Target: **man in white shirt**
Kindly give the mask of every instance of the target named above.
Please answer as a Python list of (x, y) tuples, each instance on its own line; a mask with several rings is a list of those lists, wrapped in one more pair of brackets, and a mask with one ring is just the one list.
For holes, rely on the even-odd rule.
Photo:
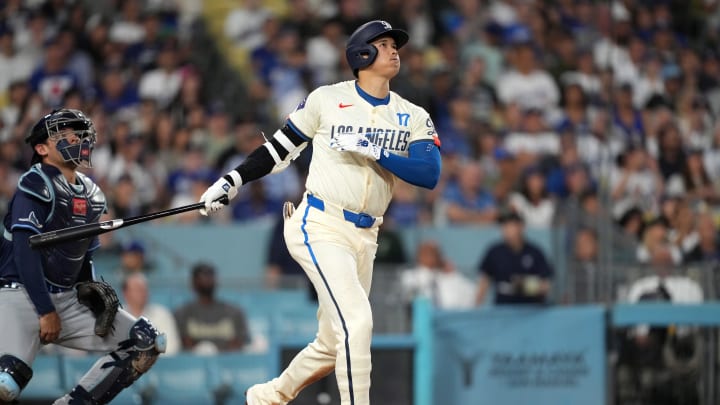
[(403, 297), (408, 303), (418, 297), (429, 298), (436, 307), (443, 309), (469, 309), (475, 307), (475, 283), (459, 272), (454, 268), (453, 264), (444, 258), (440, 247), (435, 241), (427, 240), (419, 244), (416, 253), (416, 266), (406, 270), (401, 274), (401, 282)]
[(499, 77), (497, 84), (497, 91), (498, 97), (503, 104), (517, 103), (522, 108), (540, 108), (546, 114), (557, 108), (559, 100), (559, 88), (549, 73), (537, 67), (536, 58), (532, 44), (528, 38), (521, 37), (515, 40), (510, 56), (513, 69)]

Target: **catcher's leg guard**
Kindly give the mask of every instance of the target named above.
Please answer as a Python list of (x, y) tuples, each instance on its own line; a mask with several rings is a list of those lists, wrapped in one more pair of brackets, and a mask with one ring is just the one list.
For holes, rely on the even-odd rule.
[(32, 377), (33, 373), (32, 369), (24, 362), (13, 355), (5, 354), (0, 357), (0, 401), (9, 402), (17, 398), (22, 390), (28, 383)]
[(132, 327), (129, 334), (129, 339), (120, 343), (120, 350), (115, 351), (101, 358), (70, 393), (56, 402), (57, 405), (63, 404), (76, 405), (92, 405), (108, 403), (124, 389), (133, 383), (154, 364), (160, 353), (165, 352), (166, 342), (165, 334), (160, 333), (144, 318), (140, 318)]

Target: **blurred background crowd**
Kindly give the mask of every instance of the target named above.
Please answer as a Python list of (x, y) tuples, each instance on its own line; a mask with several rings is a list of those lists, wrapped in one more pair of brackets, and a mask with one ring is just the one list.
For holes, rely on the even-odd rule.
[[(403, 71), (392, 83), (393, 90), (430, 111), (443, 143), (444, 168), (439, 188), (429, 193), (401, 184), (386, 218), (387, 226), (494, 224), (500, 211), (510, 206), (533, 228), (565, 224), (599, 233), (598, 223), (614, 222), (624, 239), (617, 253), (650, 242), (646, 254), (629, 254), (631, 260), (680, 262), (718, 258), (718, 251), (707, 239), (714, 231), (720, 199), (720, 127), (716, 119), (720, 105), (720, 52), (717, 47), (720, 30), (720, 7), (716, 1), (617, 1), (563, 0), (544, 2), (526, 0), (384, 1), (376, 4), (354, 0), (233, 1), (222, 6), (222, 19), (202, 23), (203, 4), (199, 1), (119, 0), (106, 2), (9, 0), (3, 3), (0, 30), (0, 201), (9, 200), (19, 175), (28, 165), (31, 150), (22, 144), (30, 125), (53, 108), (61, 106), (83, 109), (92, 117), (100, 134), (91, 174), (109, 196), (111, 217), (127, 217), (195, 201), (215, 178), (235, 165), (279, 126), (285, 116), (315, 87), (352, 77), (344, 59), (344, 40), (362, 21), (379, 16), (410, 32), (410, 45), (402, 49)], [(299, 199), (309, 154), (290, 170), (244, 187), (230, 210), (212, 221), (252, 221), (274, 217), (283, 201)], [(200, 29), (216, 34), (212, 41), (226, 55), (233, 75), (208, 65), (207, 51), (197, 37)], [(666, 233), (652, 242), (646, 232), (649, 221), (660, 222)], [(198, 215), (186, 215), (180, 221), (203, 221)]]
[[(315, 87), (353, 78), (344, 58), (346, 37), (368, 19), (381, 18), (410, 33), (410, 43), (401, 50), (402, 69), (391, 89), (430, 112), (442, 142), (443, 170), (439, 186), (428, 192), (400, 182), (384, 222), (379, 260), (444, 274), (448, 307), (465, 308), (485, 303), (485, 290), (493, 282), (497, 292), (510, 287), (546, 302), (553, 282), (566, 285), (552, 300), (567, 303), (652, 299), (693, 302), (716, 298), (716, 281), (705, 283), (720, 258), (720, 72), (720, 0), (606, 0), (385, 0), (244, 0), (226, 1), (176, 0), (7, 0), (0, 3), (0, 214), (4, 212), (20, 175), (28, 166), (32, 152), (22, 141), (30, 126), (51, 109), (62, 106), (87, 111), (99, 132), (90, 175), (107, 192), (110, 218), (128, 217), (195, 202), (213, 181), (238, 163), (281, 125), (285, 117)], [(490, 226), (502, 225), (504, 243), (513, 244), (527, 229), (562, 229), (560, 246), (533, 278), (520, 281), (502, 272), (502, 253), (478, 252), (477, 267), (456, 272), (452, 260), (432, 241), (422, 241), (416, 257), (393, 251), (393, 230), (425, 226), (443, 227)], [(168, 220), (191, 224), (277, 221), (284, 200), (299, 201), (310, 157), (310, 147), (287, 171), (244, 186), (230, 208), (210, 219), (191, 213)], [(431, 294), (429, 277), (405, 272), (400, 279), (406, 295)], [(278, 274), (298, 272), (280, 252), (269, 259), (267, 285), (277, 285)], [(632, 275), (608, 269), (648, 264), (650, 270)], [(567, 268), (562, 281), (553, 279), (553, 267), (561, 263)], [(687, 265), (696, 265), (711, 272), (688, 277)], [(281, 251), (282, 239), (272, 239), (272, 253)], [(480, 281), (459, 277), (481, 274)]]

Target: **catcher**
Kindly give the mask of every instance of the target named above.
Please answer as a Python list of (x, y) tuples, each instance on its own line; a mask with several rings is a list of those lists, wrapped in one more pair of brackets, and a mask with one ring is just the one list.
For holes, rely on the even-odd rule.
[(157, 331), (146, 318), (137, 319), (119, 308), (118, 298), (111, 286), (95, 279), (91, 253), (100, 246), (97, 237), (63, 243), (40, 250), (31, 250), (27, 239), (34, 234), (97, 221), (106, 209), (104, 193), (86, 176), (76, 171), (78, 167), (89, 167), (96, 134), (93, 124), (80, 110), (59, 109), (45, 116), (36, 123), (25, 139), (34, 151), (31, 168), (21, 176), (16, 192), (9, 204), (0, 245), (0, 338), (0, 403), (14, 401), (33, 376), (32, 363), (42, 345), (53, 343), (76, 349), (105, 353), (81, 379), (71, 392), (58, 399), (54, 404), (104, 404), (109, 402), (123, 389), (129, 386), (151, 367), (165, 348), (165, 336)]

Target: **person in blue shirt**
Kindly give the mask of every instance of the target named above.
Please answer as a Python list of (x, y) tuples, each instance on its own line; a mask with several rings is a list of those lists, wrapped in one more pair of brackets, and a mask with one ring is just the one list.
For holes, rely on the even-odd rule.
[(476, 304), (481, 305), (486, 302), (488, 292), (492, 284), (495, 293), (494, 304), (545, 304), (551, 287), (551, 279), (554, 273), (553, 269), (540, 249), (524, 237), (524, 224), (522, 218), (514, 211), (502, 212), (498, 219), (502, 229), (503, 239), (490, 247), (484, 256), (479, 266), (480, 273)]

